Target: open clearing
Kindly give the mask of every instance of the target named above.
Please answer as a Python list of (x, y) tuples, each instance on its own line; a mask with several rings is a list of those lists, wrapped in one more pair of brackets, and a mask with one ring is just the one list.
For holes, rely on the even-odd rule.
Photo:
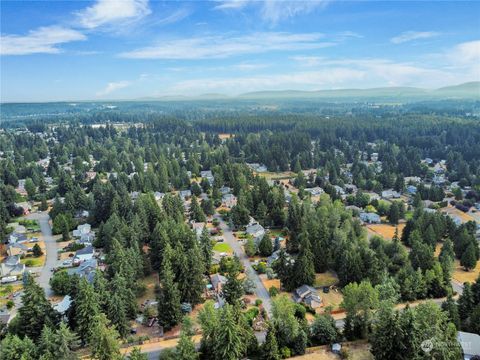
[(474, 217), (467, 213), (465, 213), (452, 206), (448, 206), (450, 207), (442, 208), (440, 211), (446, 214), (448, 214), (455, 218), (458, 218), (462, 220), (462, 222), (475, 221)]
[[(480, 274), (480, 261), (478, 261), (476, 267), (470, 271), (465, 271), (463, 267), (460, 265), (460, 261), (457, 259), (455, 259), (453, 267), (452, 278), (456, 281), (462, 284), (466, 282), (474, 283)], [(435, 257), (439, 256), (443, 243), (437, 243), (435, 250)]]
[(377, 235), (382, 237), (387, 240), (392, 240), (394, 236), (395, 232), (395, 229), (398, 228), (398, 236), (401, 237), (403, 230), (405, 226), (405, 223), (402, 223), (395, 226), (388, 224), (373, 224), (367, 225), (367, 228), (369, 232), (373, 235)]
[(314, 286), (316, 287), (331, 286), (337, 284), (339, 280), (335, 273), (331, 272), (332, 271), (328, 271), (324, 273), (318, 273), (315, 275), (315, 279)]
[(260, 173), (254, 172), (255, 175), (262, 176), (266, 178), (268, 180), (277, 180), (294, 178), (297, 175), (293, 172), (289, 171), (284, 171), (286, 172), (262, 172)]
[(452, 277), (455, 280), (463, 284), (464, 282), (468, 282), (472, 283), (476, 281), (480, 274), (480, 261), (478, 261), (476, 266), (473, 270), (469, 271), (464, 271), (463, 267), (460, 264), (459, 259), (455, 259), (454, 267)]
[(232, 253), (233, 251), (229, 244), (223, 242), (219, 242), (214, 245), (213, 250), (219, 252)]

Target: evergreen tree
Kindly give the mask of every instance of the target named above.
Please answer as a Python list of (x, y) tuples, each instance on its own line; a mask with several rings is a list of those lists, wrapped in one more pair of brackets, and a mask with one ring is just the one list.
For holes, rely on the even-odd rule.
[(212, 260), (213, 248), (212, 242), (210, 237), (209, 230), (205, 227), (204, 227), (200, 238), (200, 242), (201, 252), (207, 273), (210, 269)]
[(62, 360), (76, 360), (77, 356), (74, 350), (78, 347), (78, 339), (77, 335), (70, 330), (66, 324), (62, 322), (59, 327), (55, 333), (55, 344), (56, 348), (55, 355), (55, 359)]
[(231, 305), (227, 304), (221, 309), (220, 313), (218, 327), (215, 338), (214, 355), (215, 360), (237, 360), (243, 358), (246, 351), (246, 346), (245, 339), (241, 336), (242, 330), (238, 323), (236, 311)]
[(273, 245), (269, 235), (267, 234), (265, 234), (259, 244), (259, 251), (261, 256), (267, 257), (271, 255), (273, 251)]
[(140, 348), (138, 347), (134, 347), (130, 353), (128, 357), (128, 360), (148, 360), (148, 355), (142, 353)]
[(28, 336), (23, 338), (19, 337), (19, 336), (8, 333), (4, 339), (0, 343), (0, 360), (28, 360), (37, 358), (37, 349), (34, 343)]
[(78, 291), (74, 299), (75, 319), (75, 329), (84, 344), (88, 342), (91, 338), (91, 331), (94, 321), (100, 313), (100, 307), (98, 298), (92, 285), (87, 282), (85, 278), (82, 278), (79, 283)]
[(178, 289), (178, 285), (174, 282), (174, 275), (169, 257), (167, 256), (163, 258), (162, 271), (160, 275), (160, 292), (158, 298), (158, 316), (159, 324), (168, 330), (177, 324), (181, 318), (181, 300), (180, 293)]
[(91, 327), (90, 346), (92, 353), (93, 359), (100, 360), (121, 360), (124, 358), (121, 354), (118, 339), (119, 335), (114, 326), (109, 326), (106, 316), (101, 313), (95, 317), (90, 325)]
[(176, 352), (179, 359), (186, 360), (196, 360), (200, 357), (196, 350), (195, 345), (192, 339), (193, 332), (192, 325), (189, 318), (185, 317), (182, 326), (182, 330), (180, 335), (180, 339), (176, 348)]
[(395, 225), (398, 224), (399, 218), (400, 220), (400, 214), (399, 205), (395, 200), (391, 205), (389, 210), (388, 219), (390, 223)]
[(22, 336), (26, 336), (35, 341), (39, 338), (44, 327), (45, 326), (52, 327), (56, 326), (58, 319), (58, 314), (54, 311), (43, 290), (35, 281), (31, 275), (27, 275), (26, 282), (24, 288), (24, 292), (22, 296), (22, 305), (18, 311), (18, 317), (17, 321), (18, 327), (16, 330), (18, 335)]
[(196, 196), (195, 195), (191, 197), (190, 212), (190, 218), (192, 221), (199, 222), (205, 222), (206, 218), (205, 214), (199, 204)]
[(244, 294), (243, 281), (237, 278), (239, 274), (237, 269), (231, 268), (226, 275), (227, 280), (222, 290), (224, 295), (225, 301), (229, 304), (234, 305), (238, 305), (241, 298)]
[(262, 346), (261, 352), (262, 356), (262, 360), (280, 360), (281, 358), (278, 347), (276, 336), (275, 329), (273, 325), (269, 324), (267, 332), (265, 341)]
[(303, 285), (313, 285), (315, 278), (315, 270), (313, 262), (313, 256), (310, 247), (310, 245), (307, 234), (303, 233), (300, 237), (301, 238), (300, 243), (300, 251), (295, 262), (293, 272), (293, 279), (295, 287)]
[(478, 251), (474, 248), (479, 246), (472, 243), (470, 243), (463, 253), (460, 260), (460, 264), (464, 267), (465, 271), (468, 271), (474, 268), (475, 268), (477, 262), (476, 251)]
[(442, 304), (442, 310), (444, 310), (448, 315), (450, 322), (452, 322), (456, 327), (458, 330), (460, 327), (460, 319), (457, 305), (450, 294), (449, 294), (446, 301)]

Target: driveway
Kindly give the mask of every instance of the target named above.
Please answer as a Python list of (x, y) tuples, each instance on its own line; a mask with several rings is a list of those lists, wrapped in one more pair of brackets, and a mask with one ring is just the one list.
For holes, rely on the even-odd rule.
[(262, 300), (263, 307), (271, 317), (271, 310), (272, 308), (270, 295), (256, 272), (251, 265), (250, 261), (243, 248), (241, 244), (239, 244), (232, 231), (226, 222), (222, 219), (220, 215), (214, 215), (220, 222), (219, 226), (223, 233), (226, 242), (230, 245), (233, 250), (235, 255), (239, 258), (245, 269), (246, 273), (250, 273), (253, 280), (255, 284), (255, 294), (258, 298)]
[(52, 231), (51, 227), (49, 223), (50, 218), (47, 212), (42, 212), (40, 213), (33, 213), (27, 216), (28, 219), (37, 220), (39, 223), (45, 245), (46, 253), (46, 259), (45, 264), (41, 271), (39, 275), (36, 279), (38, 284), (43, 288), (45, 292), (47, 297), (54, 295), (49, 285), (49, 281), (53, 273), (53, 269), (57, 266), (57, 244), (52, 235)]

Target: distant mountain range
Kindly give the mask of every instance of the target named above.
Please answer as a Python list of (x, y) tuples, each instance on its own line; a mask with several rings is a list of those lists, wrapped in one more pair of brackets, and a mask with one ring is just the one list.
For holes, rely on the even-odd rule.
[(391, 87), (364, 89), (342, 89), (334, 90), (302, 91), (289, 90), (277, 91), (263, 91), (246, 93), (238, 96), (237, 98), (244, 99), (287, 99), (292, 98), (299, 99), (303, 98), (308, 99), (327, 99), (331, 100), (336, 99), (364, 99), (418, 100), (459, 99), (480, 99), (480, 81), (464, 83), (459, 85), (444, 87), (436, 89), (426, 89), (411, 87)]

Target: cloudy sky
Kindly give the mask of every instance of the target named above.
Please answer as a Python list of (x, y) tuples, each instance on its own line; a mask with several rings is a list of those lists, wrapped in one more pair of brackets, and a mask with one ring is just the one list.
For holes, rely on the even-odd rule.
[(295, 1), (269, 0), (263, 1), (241, 0), (194, 1), (112, 0), (78, 1), (2, 1), (0, 54), (1, 102), (30, 101), (129, 99), (170, 95), (196, 95), (210, 93), (233, 95), (250, 91), (290, 89), (305, 90), (394, 86), (414, 86), (431, 88), (480, 80), (480, 1), (440, 1), (345, 1), (325, 0)]

